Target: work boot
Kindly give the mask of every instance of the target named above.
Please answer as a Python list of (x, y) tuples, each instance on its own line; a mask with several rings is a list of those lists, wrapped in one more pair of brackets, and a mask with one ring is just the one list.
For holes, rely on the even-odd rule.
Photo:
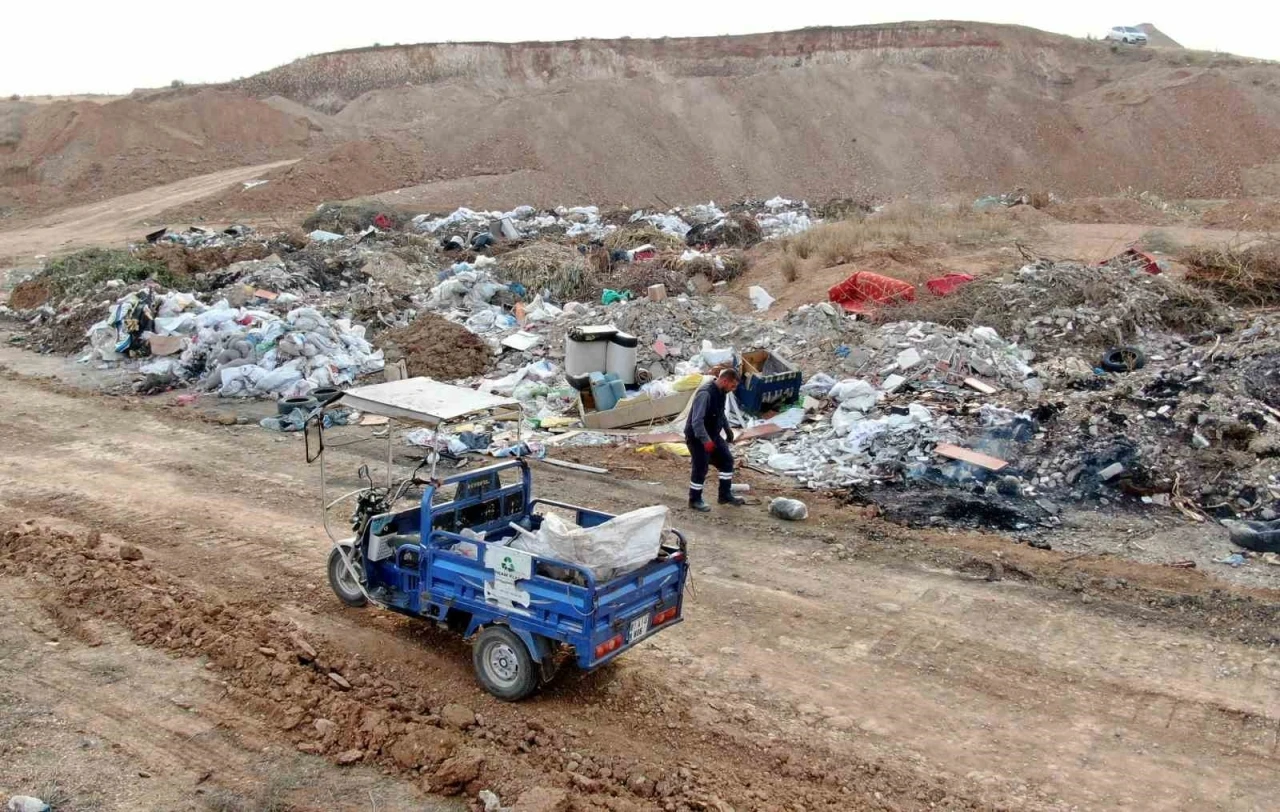
[(691, 487), (689, 491), (689, 505), (690, 509), (700, 512), (709, 512), (710, 508), (703, 500), (701, 487), (696, 488)]
[(746, 504), (745, 500), (737, 496), (732, 493), (732, 479), (721, 479), (719, 483), (719, 488), (718, 503), (736, 506), (742, 506)]

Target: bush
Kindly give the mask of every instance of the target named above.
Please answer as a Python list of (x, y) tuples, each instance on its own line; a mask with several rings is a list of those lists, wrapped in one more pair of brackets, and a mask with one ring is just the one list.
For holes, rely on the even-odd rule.
[(15, 93), (8, 97), (10, 101), (16, 102), (21, 100), (21, 96), (19, 94)]
[(800, 266), (800, 260), (796, 255), (789, 252), (785, 252), (780, 265), (782, 276), (788, 282), (795, 282), (798, 278)]
[(911, 204), (899, 204), (872, 215), (821, 224), (786, 241), (786, 245), (802, 260), (816, 254), (826, 266), (848, 263), (869, 248), (902, 245), (923, 245), (940, 242), (970, 246), (978, 246), (1010, 233), (1012, 226), (1006, 219), (966, 208), (952, 208)]
[(1243, 249), (1229, 245), (1210, 247), (1193, 247), (1181, 253), (1179, 259), (1189, 267), (1186, 277), (1187, 281), (1208, 288), (1222, 300), (1232, 305), (1245, 306), (1272, 306), (1280, 304), (1280, 240), (1272, 239)]
[(173, 273), (164, 263), (151, 259), (142, 259), (125, 250), (115, 249), (90, 248), (51, 261), (37, 278), (47, 285), (53, 297), (59, 299), (71, 295), (77, 295), (93, 291), (106, 282), (117, 279), (129, 284), (151, 279), (168, 288), (177, 287), (182, 280), (181, 276)]
[(170, 87), (175, 89), (185, 87), (185, 82), (179, 79), (175, 79), (170, 83)]

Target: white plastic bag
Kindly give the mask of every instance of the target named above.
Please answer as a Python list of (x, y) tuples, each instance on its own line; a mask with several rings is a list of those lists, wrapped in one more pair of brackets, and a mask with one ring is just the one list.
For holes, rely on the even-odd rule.
[(618, 516), (596, 527), (582, 528), (554, 514), (546, 515), (537, 534), (521, 534), (511, 547), (587, 568), (598, 581), (604, 581), (654, 560), (658, 555), (669, 510), (666, 506), (659, 505), (639, 509)]
[(750, 286), (748, 289), (748, 296), (752, 302), (757, 312), (767, 311), (772, 304), (776, 301), (774, 297), (770, 296), (764, 288), (759, 286)]
[(844, 408), (864, 412), (871, 410), (879, 401), (881, 394), (877, 389), (868, 382), (858, 379), (845, 379), (834, 385), (828, 392), (829, 397), (839, 402)]
[(815, 396), (827, 396), (836, 384), (836, 380), (831, 376), (824, 373), (817, 373), (801, 386), (800, 392), (804, 395)]
[(718, 349), (714, 348), (709, 340), (703, 340), (700, 354), (702, 359), (709, 368), (717, 365), (730, 363), (733, 359), (734, 353), (732, 348), (722, 349)]

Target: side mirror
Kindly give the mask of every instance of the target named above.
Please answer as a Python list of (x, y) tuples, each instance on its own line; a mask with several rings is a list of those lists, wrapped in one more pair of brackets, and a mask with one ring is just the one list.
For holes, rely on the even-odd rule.
[(368, 481), (372, 488), (372, 478), (367, 464), (362, 464), (357, 472), (358, 479)]
[(319, 459), (324, 450), (323, 433), (323, 415), (318, 412), (304, 423), (304, 432), (306, 461), (309, 465)]

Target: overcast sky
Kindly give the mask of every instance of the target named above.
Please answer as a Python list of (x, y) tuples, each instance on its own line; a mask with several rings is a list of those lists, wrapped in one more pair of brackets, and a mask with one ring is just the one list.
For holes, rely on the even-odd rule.
[(25, 0), (6, 4), (0, 48), (0, 94), (124, 93), (139, 87), (157, 87), (178, 78), (189, 83), (222, 81), (250, 75), (308, 54), (377, 44), (454, 41), (562, 40), (583, 37), (701, 36), (786, 30), (823, 25), (841, 26), (909, 20), (954, 19), (1019, 24), (1074, 36), (1101, 35), (1111, 26), (1150, 22), (1187, 47), (1280, 60), (1280, 5), (1275, 0), (1192, 2), (1173, 0), (1033, 2), (1026, 0), (908, 0), (879, 4), (842, 0), (752, 2), (748, 0), (646, 0), (642, 2), (495, 0), (467, 3), (436, 0), (353, 2), (270, 0), (221, 0), (207, 4), (149, 0), (67, 0), (41, 3)]

